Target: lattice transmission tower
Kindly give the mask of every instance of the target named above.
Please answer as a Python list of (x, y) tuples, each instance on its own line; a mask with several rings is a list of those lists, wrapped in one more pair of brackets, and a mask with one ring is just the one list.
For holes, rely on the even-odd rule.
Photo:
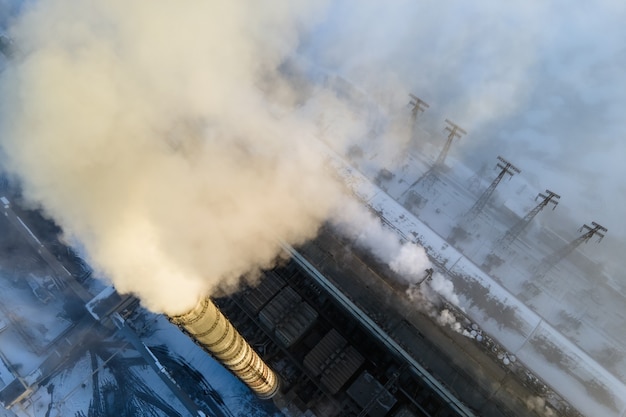
[(497, 246), (500, 248), (507, 248), (528, 226), (537, 214), (550, 204), (552, 204), (553, 211), (559, 203), (560, 195), (557, 194), (549, 190), (546, 190), (546, 194), (539, 193), (535, 199), (536, 202), (540, 197), (542, 200), (535, 207), (507, 231), (497, 242)]
[(603, 239), (608, 229), (595, 222), (592, 222), (592, 226), (585, 224), (578, 230), (581, 231), (586, 230), (583, 234), (562, 248), (545, 257), (534, 270), (534, 277), (538, 279), (542, 278), (557, 264), (571, 253), (583, 243), (587, 243), (593, 236), (597, 235), (599, 236), (598, 241), (599, 242)]
[(466, 131), (448, 119), (445, 119), (445, 121), (449, 126), (445, 126), (445, 130), (449, 132), (446, 142), (440, 153), (437, 158), (433, 167), (443, 167), (443, 165), (450, 149), (453, 139), (456, 137), (460, 138), (462, 135), (466, 135), (468, 133)]
[(500, 172), (487, 189), (483, 193), (476, 202), (464, 216), (464, 222), (468, 223), (474, 220), (484, 208), (498, 185), (501, 181), (503, 177), (507, 174), (511, 177), (516, 173), (520, 173), (521, 171), (511, 163), (500, 156), (497, 157), (498, 161), (496, 168), (500, 168)]
[(413, 183), (407, 189), (402, 195), (406, 194), (411, 189), (419, 183), (424, 183), (430, 188), (437, 180), (438, 176), (443, 169), (445, 160), (449, 152), (452, 143), (455, 138), (459, 138), (467, 133), (466, 131), (456, 124), (448, 119), (444, 120), (450, 126), (446, 126), (444, 130), (449, 132), (446, 141), (435, 162), (428, 170)]
[(411, 98), (409, 102), (409, 106), (411, 106), (411, 118), (414, 126), (416, 122), (419, 114), (424, 112), (426, 108), (429, 108), (429, 106), (426, 102), (419, 98), (415, 95), (411, 93), (408, 94)]

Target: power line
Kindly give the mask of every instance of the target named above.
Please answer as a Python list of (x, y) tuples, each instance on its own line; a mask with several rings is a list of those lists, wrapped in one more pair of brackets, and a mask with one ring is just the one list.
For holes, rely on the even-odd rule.
[(579, 232), (586, 230), (583, 234), (569, 243), (569, 244), (547, 256), (537, 266), (534, 271), (534, 277), (539, 279), (544, 277), (552, 268), (571, 253), (583, 243), (587, 243), (593, 236), (597, 235), (599, 236), (598, 241), (599, 242), (603, 239), (608, 229), (595, 222), (592, 222), (592, 226), (585, 224), (579, 229)]
[(429, 105), (424, 101), (419, 98), (415, 95), (411, 93), (408, 94), (411, 98), (409, 102), (409, 106), (412, 106), (411, 110), (412, 120), (414, 125), (417, 120), (418, 115), (423, 112), (424, 112), (426, 108), (429, 108)]
[(418, 184), (423, 182), (428, 189), (436, 182), (444, 166), (444, 162), (450, 149), (452, 142), (455, 138), (459, 138), (467, 132), (456, 124), (445, 118), (445, 122), (450, 124), (443, 129), (449, 132), (447, 139), (434, 164), (422, 175), (406, 189), (402, 196), (406, 194), (409, 190)]
[(445, 130), (449, 132), (446, 142), (437, 159), (434, 166), (438, 167), (442, 166), (446, 158), (452, 143), (453, 139), (456, 137), (460, 138), (463, 135), (468, 133), (456, 124), (447, 119), (444, 121), (450, 125), (445, 127)]
[(496, 168), (500, 168), (500, 172), (487, 189), (483, 193), (472, 207), (466, 214), (464, 217), (464, 222), (472, 222), (484, 208), (489, 199), (504, 176), (507, 174), (511, 177), (516, 173), (520, 173), (521, 171), (511, 163), (500, 156), (496, 157), (500, 162), (497, 163)]
[(551, 203), (553, 205), (552, 209), (554, 210), (559, 203), (560, 195), (557, 194), (549, 190), (546, 190), (546, 194), (539, 193), (535, 199), (535, 201), (540, 198), (543, 200), (538, 204), (529, 212), (506, 232), (497, 242), (498, 248), (506, 248), (526, 229), (535, 216), (547, 206)]

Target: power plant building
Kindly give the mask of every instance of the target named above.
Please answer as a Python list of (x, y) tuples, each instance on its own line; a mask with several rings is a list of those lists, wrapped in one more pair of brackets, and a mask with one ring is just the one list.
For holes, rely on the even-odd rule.
[(348, 395), (360, 406), (367, 410), (367, 415), (371, 417), (385, 417), (398, 400), (381, 384), (370, 374), (365, 370), (350, 387), (347, 391)]
[(286, 284), (285, 280), (272, 271), (267, 271), (264, 278), (256, 287), (247, 289), (243, 301), (249, 309), (256, 316), (261, 310)]
[(307, 303), (290, 287), (286, 287), (279, 292), (259, 313), (259, 318), (260, 322), (273, 332), (283, 346), (289, 347), (296, 343), (311, 327), (314, 323), (319, 314)]
[(331, 394), (336, 394), (356, 372), (364, 362), (364, 357), (339, 334), (336, 329), (331, 329), (305, 357), (303, 364), (314, 376), (319, 377), (322, 385), (326, 387)]

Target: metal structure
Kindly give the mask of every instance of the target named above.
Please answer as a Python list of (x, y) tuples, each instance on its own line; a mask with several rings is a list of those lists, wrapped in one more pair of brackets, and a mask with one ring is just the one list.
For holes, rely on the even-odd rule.
[(308, 371), (315, 377), (320, 377), (320, 383), (333, 395), (340, 391), (340, 390), (357, 371), (366, 360), (337, 330), (333, 328), (326, 334), (304, 358), (303, 364)]
[(450, 125), (445, 127), (445, 130), (449, 132), (446, 142), (443, 148), (437, 158), (434, 165), (436, 167), (441, 167), (444, 163), (452, 143), (453, 139), (456, 137), (460, 138), (463, 135), (468, 133), (456, 124), (447, 119), (444, 121)]
[(427, 189), (428, 188), (432, 187), (437, 180), (438, 172), (438, 166), (434, 165), (430, 168), (422, 175), (407, 188), (401, 195), (401, 197), (405, 195), (414, 187), (418, 184), (422, 183), (426, 184)]
[(466, 214), (463, 221), (468, 222), (473, 221), (484, 208), (489, 199), (504, 176), (508, 173), (511, 177), (516, 173), (520, 173), (521, 171), (511, 163), (500, 156), (496, 157), (500, 162), (497, 163), (496, 168), (500, 168), (500, 172), (487, 189), (483, 193), (472, 207)]
[(507, 231), (497, 242), (497, 246), (500, 248), (507, 248), (527, 227), (536, 215), (545, 208), (549, 204), (553, 205), (552, 209), (554, 210), (559, 203), (560, 195), (546, 189), (546, 194), (539, 193), (535, 199), (536, 202), (538, 198), (542, 198), (541, 202), (538, 204), (528, 213)]
[(368, 402), (363, 408), (357, 417), (366, 417), (374, 407), (383, 393), (389, 393), (389, 389), (395, 384), (401, 374), (408, 368), (408, 364), (403, 364), (401, 368), (396, 370), (383, 386), (375, 393)]
[(411, 98), (409, 105), (411, 108), (412, 121), (415, 123), (420, 112), (421, 114), (425, 109), (430, 107), (427, 103), (411, 93), (408, 94)]
[(296, 343), (311, 327), (315, 322), (319, 314), (307, 303), (290, 287), (286, 287), (275, 296), (267, 304), (259, 313), (259, 321), (272, 331), (283, 346), (289, 347)]
[(203, 347), (208, 351), (261, 398), (266, 399), (273, 397), (278, 392), (279, 382), (278, 377), (263, 361), (209, 298), (204, 298), (191, 310), (184, 314), (170, 317), (171, 321), (180, 326)]
[(534, 278), (542, 278), (557, 264), (571, 253), (583, 243), (587, 243), (593, 236), (598, 235), (598, 243), (602, 240), (608, 230), (607, 228), (595, 222), (592, 222), (592, 226), (585, 224), (578, 230), (581, 231), (586, 230), (583, 234), (564, 247), (545, 257), (535, 269), (534, 274)]
[(425, 270), (425, 274), (423, 278), (415, 285), (417, 286), (421, 286), (422, 283), (426, 281), (430, 282), (431, 281), (433, 276), (434, 270), (433, 268), (429, 268)]
[(429, 188), (436, 183), (439, 172), (443, 169), (445, 160), (455, 137), (459, 138), (467, 132), (456, 124), (445, 118), (445, 122), (450, 124), (443, 129), (449, 132), (447, 139), (434, 164), (408, 188), (402, 195), (404, 195), (412, 188), (416, 185), (423, 182)]
[(381, 344), (387, 348), (389, 352), (394, 354), (406, 361), (409, 365), (409, 369), (415, 374), (421, 377), (425, 386), (437, 393), (450, 408), (454, 415), (466, 417), (472, 417), (476, 416), (473, 411), (464, 404), (445, 386), (428, 372), (420, 363), (399, 344), (392, 338), (362, 310), (307, 260), (303, 256), (290, 246), (283, 243), (283, 248), (291, 254), (294, 261), (306, 272), (313, 278), (320, 287), (326, 291), (344, 307), (349, 314), (358, 318), (362, 326), (376, 338)]

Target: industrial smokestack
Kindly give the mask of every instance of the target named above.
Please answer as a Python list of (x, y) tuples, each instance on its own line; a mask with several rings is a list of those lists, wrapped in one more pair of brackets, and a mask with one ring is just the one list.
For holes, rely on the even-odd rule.
[(272, 398), (278, 392), (279, 382), (278, 377), (258, 355), (208, 297), (199, 302), (193, 309), (181, 315), (169, 316), (172, 322), (184, 328), (189, 334), (262, 399)]

